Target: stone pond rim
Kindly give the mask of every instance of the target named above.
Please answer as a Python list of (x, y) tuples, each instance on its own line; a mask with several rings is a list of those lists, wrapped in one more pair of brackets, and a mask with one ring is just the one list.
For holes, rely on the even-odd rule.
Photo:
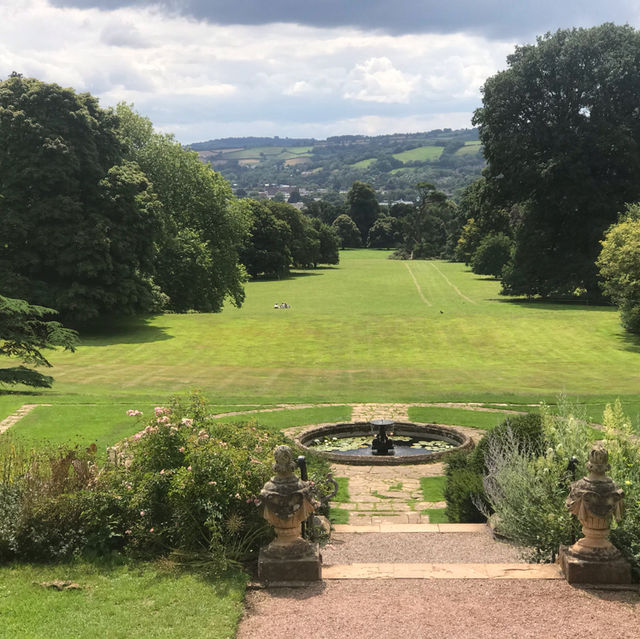
[(307, 445), (315, 439), (327, 436), (342, 436), (374, 435), (371, 422), (362, 422), (340, 423), (316, 425), (306, 428), (295, 436), (296, 443), (304, 450), (314, 454), (320, 455), (336, 463), (359, 465), (400, 465), (430, 463), (438, 461), (447, 455), (456, 451), (469, 450), (474, 446), (471, 438), (454, 427), (435, 424), (404, 422), (394, 422), (393, 431), (395, 435), (412, 436), (426, 436), (446, 441), (456, 446), (448, 450), (408, 456), (404, 457), (389, 455), (351, 455), (317, 450)]

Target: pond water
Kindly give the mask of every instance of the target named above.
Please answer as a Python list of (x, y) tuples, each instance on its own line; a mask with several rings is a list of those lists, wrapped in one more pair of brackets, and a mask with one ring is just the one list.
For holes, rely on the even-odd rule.
[[(339, 454), (369, 456), (373, 455), (371, 444), (373, 435), (359, 435), (350, 437), (320, 437), (305, 443), (309, 448), (320, 452), (329, 452)], [(391, 436), (395, 447), (387, 456), (401, 456), (422, 455), (454, 449), (457, 445), (443, 440), (412, 436)]]

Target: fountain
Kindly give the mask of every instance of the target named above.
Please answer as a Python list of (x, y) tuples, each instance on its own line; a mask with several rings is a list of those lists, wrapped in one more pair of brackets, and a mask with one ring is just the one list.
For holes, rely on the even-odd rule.
[(393, 426), (394, 422), (392, 420), (382, 419), (377, 419), (370, 422), (373, 426), (378, 428), (378, 434), (373, 440), (371, 445), (372, 453), (380, 455), (388, 455), (394, 453), (394, 445), (393, 440), (388, 437), (386, 433), (386, 428)]
[(368, 422), (359, 422), (317, 425), (306, 429), (297, 435), (296, 442), (302, 448), (321, 455), (335, 462), (341, 463), (365, 465), (383, 465), (412, 464), (436, 461), (453, 450), (469, 449), (474, 445), (469, 437), (453, 427), (431, 424), (396, 422), (385, 419), (378, 419)]

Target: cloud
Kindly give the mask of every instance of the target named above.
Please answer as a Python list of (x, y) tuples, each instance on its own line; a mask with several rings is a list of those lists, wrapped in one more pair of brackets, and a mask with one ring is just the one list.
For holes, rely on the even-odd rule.
[[(104, 107), (130, 101), (160, 129), (174, 132), (183, 143), (233, 135), (317, 136), (359, 132), (386, 133), (446, 127), (470, 126), (471, 112), (481, 104), (480, 88), (487, 78), (506, 66), (505, 57), (512, 52), (518, 39), (493, 39), (468, 32), (442, 33), (443, 16), (433, 11), (430, 32), (397, 34), (365, 28), (372, 15), (388, 9), (376, 0), (366, 3), (340, 0), (342, 16), (361, 14), (360, 26), (319, 27), (294, 23), (295, 16), (322, 23), (319, 7), (339, 6), (327, 0), (287, 5), (283, 1), (191, 3), (187, 0), (159, 8), (145, 1), (100, 2), (83, 0), (0, 0), (0, 78), (14, 71), (97, 95)], [(244, 22), (265, 22), (268, 13), (280, 23), (231, 24), (235, 5), (248, 11)], [(204, 15), (207, 6), (220, 8), (220, 22), (189, 17), (183, 8)], [(417, 25), (420, 11), (431, 4), (415, 0), (412, 4)]]
[(105, 44), (116, 47), (139, 48), (146, 48), (152, 45), (141, 35), (139, 30), (132, 24), (117, 20), (113, 20), (102, 29), (100, 36), (101, 41)]
[(510, 0), (461, 0), (445, 3), (440, 0), (315, 0), (159, 0), (53, 0), (57, 6), (110, 9), (126, 7), (155, 6), (167, 11), (218, 24), (260, 25), (274, 23), (291, 23), (322, 28), (348, 27), (397, 34), (422, 33), (449, 33), (464, 32), (494, 38), (527, 38), (563, 27), (596, 25), (606, 21), (622, 23), (638, 19), (639, 11), (635, 0), (562, 0), (540, 0), (533, 2)]
[(419, 80), (419, 76), (406, 74), (396, 69), (387, 57), (369, 58), (364, 63), (356, 65), (350, 74), (343, 94), (345, 98), (372, 102), (391, 103), (407, 103)]

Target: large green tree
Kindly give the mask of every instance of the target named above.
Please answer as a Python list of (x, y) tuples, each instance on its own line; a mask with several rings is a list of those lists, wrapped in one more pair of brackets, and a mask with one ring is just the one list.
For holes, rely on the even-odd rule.
[(436, 189), (432, 183), (421, 183), (416, 186), (421, 196), (418, 205), (405, 210), (405, 214), (400, 218), (402, 233), (402, 242), (404, 251), (410, 259), (419, 258), (452, 258), (455, 246), (461, 231), (461, 224), (455, 203), (448, 199), (446, 194)]
[(355, 180), (347, 194), (347, 213), (356, 224), (364, 241), (367, 238), (369, 230), (378, 216), (380, 208), (376, 196), (375, 190), (368, 184)]
[[(58, 322), (47, 318), (56, 314), (56, 310), (29, 304), (25, 301), (0, 296), (0, 355), (19, 359), (24, 363), (36, 366), (52, 367), (41, 351), (51, 349), (60, 346), (67, 350), (75, 350), (78, 336), (76, 332), (63, 326)], [(7, 368), (0, 368), (0, 385), (22, 384), (34, 387), (51, 387), (53, 378), (25, 366), (21, 365)]]
[(15, 74), (0, 83), (0, 224), (3, 233), (0, 243), (0, 287), (5, 294), (59, 310), (65, 319), (84, 320), (104, 314), (144, 311), (154, 307), (154, 291), (152, 280), (154, 242), (159, 223), (159, 204), (148, 181), (136, 165), (125, 160), (121, 143), (116, 134), (117, 119), (114, 113), (100, 108), (96, 98)]
[(197, 153), (181, 146), (172, 135), (155, 133), (151, 121), (134, 112), (129, 105), (122, 103), (117, 106), (118, 130), (127, 150), (128, 157), (139, 165), (151, 182), (163, 209), (164, 232), (158, 240), (159, 250), (156, 257), (156, 283), (169, 298), (169, 306), (175, 310), (220, 311), (226, 298), (239, 307), (244, 299), (243, 283), (245, 275), (238, 258), (238, 253), (248, 230), (249, 222), (243, 206), (234, 199), (228, 182), (208, 166), (200, 162)]
[(483, 106), (475, 112), (474, 123), (480, 127), (480, 135), (488, 165), (486, 176), (505, 203), (521, 203), (522, 217), (516, 228), (513, 264), (503, 277), (507, 292), (530, 294), (567, 294), (579, 288), (597, 294), (596, 261), (603, 232), (615, 219), (624, 202), (635, 201), (640, 197), (640, 118), (638, 114), (638, 96), (640, 92), (640, 34), (631, 27), (605, 24), (595, 28), (563, 30), (538, 38), (535, 45), (519, 46), (508, 58), (508, 68), (487, 80), (483, 89)]
[(240, 252), (240, 258), (250, 276), (256, 278), (261, 276), (281, 278), (288, 275), (292, 258), (290, 247), (292, 231), (288, 223), (276, 215), (265, 202), (247, 199), (243, 200), (248, 210), (250, 223), (249, 234)]

